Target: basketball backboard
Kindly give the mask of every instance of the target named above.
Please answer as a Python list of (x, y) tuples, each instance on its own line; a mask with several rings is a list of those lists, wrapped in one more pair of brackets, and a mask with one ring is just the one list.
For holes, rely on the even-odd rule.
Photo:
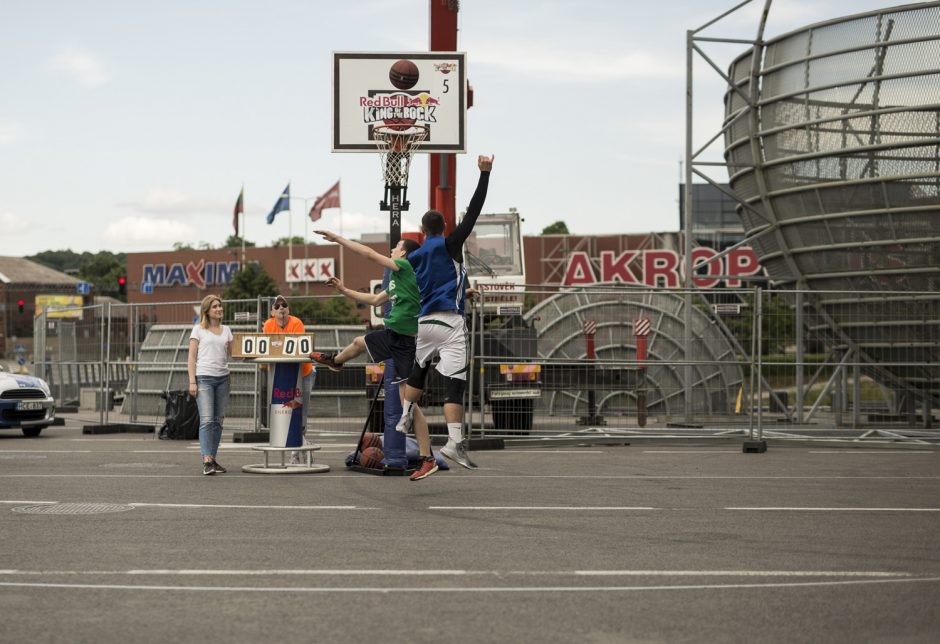
[(464, 52), (333, 52), (333, 123), (332, 152), (377, 152), (372, 128), (380, 125), (403, 126), (412, 123), (428, 126), (427, 136), (417, 152), (464, 153), (466, 142), (466, 98), (467, 90), (465, 56)]

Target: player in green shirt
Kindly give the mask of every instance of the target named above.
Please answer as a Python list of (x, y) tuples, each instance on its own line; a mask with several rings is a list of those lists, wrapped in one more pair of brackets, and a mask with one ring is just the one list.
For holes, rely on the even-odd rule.
[(328, 231), (315, 230), (328, 241), (340, 244), (352, 252), (391, 270), (392, 274), (387, 289), (377, 294), (359, 292), (348, 288), (336, 277), (330, 278), (327, 283), (346, 297), (373, 306), (379, 306), (390, 300), (392, 305), (385, 319), (385, 328), (357, 337), (339, 353), (311, 352), (310, 358), (334, 371), (339, 371), (346, 362), (366, 352), (372, 362), (382, 362), (390, 358), (394, 361), (395, 373), (390, 375), (393, 382), (399, 382), (407, 379), (415, 360), (415, 339), (418, 327), (417, 317), (420, 306), (420, 297), (413, 268), (406, 257), (421, 246), (412, 239), (401, 239), (387, 257), (364, 245)]
[[(327, 282), (345, 296), (372, 306), (378, 306), (390, 301), (392, 306), (385, 318), (385, 328), (355, 338), (350, 344), (337, 354), (317, 352), (310, 353), (310, 358), (334, 371), (339, 371), (344, 363), (367, 351), (371, 362), (383, 362), (392, 358), (395, 373), (385, 373), (386, 379), (396, 386), (407, 379), (415, 362), (416, 337), (418, 328), (417, 319), (420, 303), (420, 296), (414, 271), (407, 259), (408, 254), (421, 247), (412, 239), (401, 239), (387, 257), (366, 246), (330, 232), (318, 230), (314, 232), (328, 240), (339, 244), (356, 254), (370, 260), (391, 271), (388, 287), (380, 293), (363, 293), (349, 289), (337, 278), (330, 278)], [(420, 453), (430, 454), (430, 436), (426, 430), (422, 434), (416, 433)], [(405, 392), (400, 388), (399, 397)]]

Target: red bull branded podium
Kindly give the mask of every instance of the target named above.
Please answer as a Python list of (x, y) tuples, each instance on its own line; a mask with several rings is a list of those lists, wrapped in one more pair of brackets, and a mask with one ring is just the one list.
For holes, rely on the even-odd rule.
[[(295, 334), (235, 333), (233, 339), (232, 356), (256, 363), (269, 365), (268, 396), (269, 444), (251, 447), (264, 455), (264, 463), (243, 466), (242, 471), (251, 473), (272, 474), (297, 474), (326, 472), (330, 470), (329, 465), (315, 464), (313, 454), (321, 448), (312, 444), (304, 444), (303, 429), (304, 413), (300, 364), (311, 362), (309, 355), (313, 348), (313, 334)], [(291, 452), (301, 452), (304, 461), (295, 464), (288, 462)]]

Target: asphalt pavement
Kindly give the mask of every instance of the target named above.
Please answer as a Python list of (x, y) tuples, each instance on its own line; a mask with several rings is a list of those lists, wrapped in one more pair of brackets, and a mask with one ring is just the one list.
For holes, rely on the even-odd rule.
[(821, 445), (773, 446), (764, 454), (743, 454), (740, 443), (683, 441), (609, 446), (586, 444), (473, 452), (477, 471), (454, 466), (421, 482), (350, 472), (343, 463), (357, 436), (355, 432), (320, 433), (316, 461), (331, 466), (328, 473), (284, 476), (242, 473), (241, 466), (262, 461), (259, 453), (227, 436), (218, 457), (230, 473), (203, 477), (197, 443), (156, 440), (152, 434), (83, 435), (80, 423), (70, 419), (31, 440), (14, 431), (0, 432), (0, 642), (574, 642), (936, 642), (940, 628), (940, 449), (826, 448)]

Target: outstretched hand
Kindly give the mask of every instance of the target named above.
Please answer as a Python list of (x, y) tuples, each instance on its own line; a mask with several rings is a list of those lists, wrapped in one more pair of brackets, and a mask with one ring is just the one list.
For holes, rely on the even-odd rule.
[(332, 287), (338, 291), (342, 289), (344, 285), (341, 279), (335, 277), (331, 277), (326, 281), (327, 286)]
[(478, 166), (481, 171), (490, 171), (492, 168), (493, 162), (495, 158), (495, 154), (488, 157), (484, 155), (480, 155), (478, 158)]
[(329, 241), (336, 242), (339, 237), (336, 233), (330, 231), (320, 230), (314, 230), (313, 232), (320, 235)]

